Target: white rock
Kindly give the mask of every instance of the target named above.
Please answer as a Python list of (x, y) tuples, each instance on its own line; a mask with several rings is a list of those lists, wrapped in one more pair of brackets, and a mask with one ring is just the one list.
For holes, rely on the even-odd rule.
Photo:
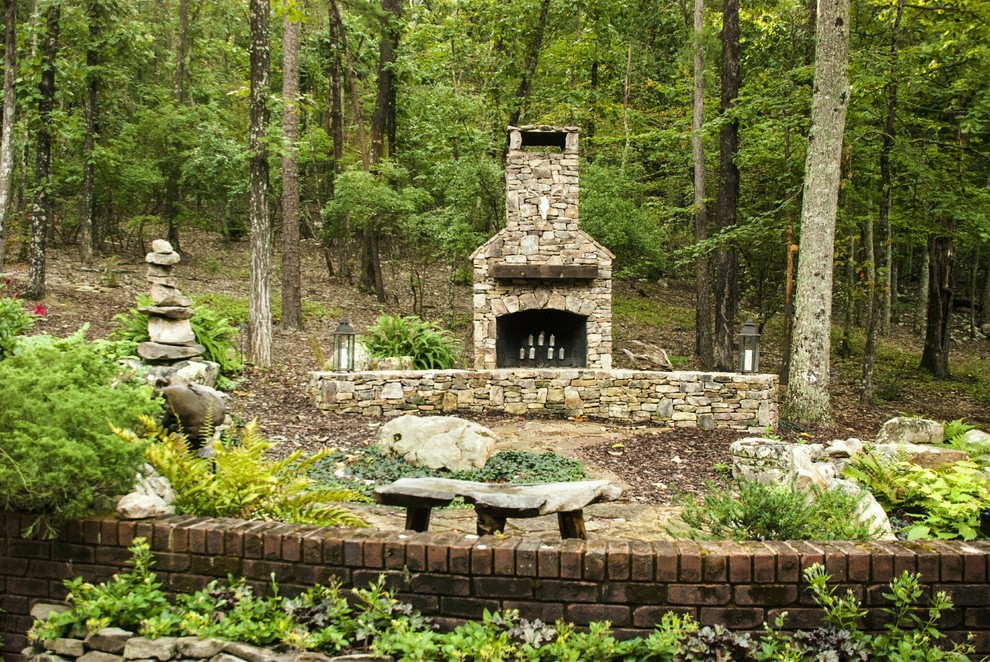
[(829, 458), (845, 458), (855, 456), (861, 454), (865, 445), (859, 438), (850, 438), (848, 439), (835, 439), (827, 446), (824, 452)]
[(166, 344), (186, 344), (195, 342), (195, 336), (189, 319), (176, 319), (154, 316), (150, 316), (148, 320), (148, 329), (151, 342)]
[(890, 443), (888, 444), (879, 444), (874, 447), (874, 452), (879, 455), (892, 460), (901, 459), (923, 467), (930, 468), (961, 461), (969, 460), (969, 455), (964, 451), (921, 444), (905, 443)]
[(972, 429), (963, 434), (959, 439), (959, 444), (966, 447), (970, 446), (985, 445), (990, 444), (990, 434), (978, 429)]
[(152, 252), (157, 253), (168, 254), (173, 252), (173, 246), (166, 240), (161, 239), (157, 239), (152, 241), (151, 248)]
[(383, 453), (401, 457), (413, 465), (439, 469), (443, 468), (456, 471), (483, 467), (494, 451), (497, 436), (491, 430), (475, 423), (454, 417), (432, 417), (402, 416), (385, 423), (380, 430), (378, 441)]
[(896, 417), (885, 422), (876, 440), (877, 444), (903, 443), (920, 444), (928, 444), (941, 443), (944, 439), (944, 430), (941, 424), (933, 420), (909, 417)]
[(885, 511), (876, 500), (872, 493), (851, 481), (843, 479), (831, 480), (828, 489), (841, 489), (860, 498), (856, 514), (858, 522), (868, 526), (877, 540), (896, 540), (890, 521)]
[(174, 513), (174, 507), (167, 505), (161, 497), (133, 492), (121, 498), (117, 506), (117, 515), (123, 519), (142, 519), (154, 517), (161, 515)]
[(180, 306), (188, 307), (192, 304), (192, 300), (184, 295), (176, 288), (155, 283), (151, 283), (149, 288), (152, 301), (155, 306), (175, 307)]
[(169, 385), (186, 384), (199, 384), (214, 388), (216, 384), (216, 380), (220, 370), (220, 364), (210, 361), (188, 361), (169, 376)]

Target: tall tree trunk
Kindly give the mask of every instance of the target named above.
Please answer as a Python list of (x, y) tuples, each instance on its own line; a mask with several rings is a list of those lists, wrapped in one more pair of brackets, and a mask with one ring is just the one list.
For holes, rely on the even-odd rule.
[(895, 143), (898, 84), (898, 39), (904, 4), (904, 0), (897, 0), (888, 56), (889, 60), (888, 71), (889, 79), (885, 87), (887, 104), (884, 131), (879, 160), (881, 179), (881, 197), (877, 230), (882, 242), (880, 255), (877, 256), (877, 265), (883, 265), (883, 271), (880, 279), (882, 296), (878, 334), (885, 336), (889, 333), (893, 298), (893, 266), (892, 233), (890, 216), (892, 193), (891, 154)]
[(94, 259), (95, 245), (95, 198), (94, 194), (95, 174), (94, 152), (97, 127), (99, 75), (98, 76), (99, 54), (96, 43), (100, 36), (102, 17), (100, 2), (96, 0), (87, 0), (87, 16), (89, 24), (89, 38), (86, 55), (86, 91), (84, 105), (84, 115), (85, 129), (82, 160), (80, 239), (80, 258), (83, 265), (91, 266)]
[(954, 248), (951, 236), (930, 237), (929, 244), (929, 289), (926, 330), (920, 368), (939, 378), (949, 378), (948, 354), (949, 349), (952, 296), (952, 275), (954, 264)]
[(330, 20), (335, 23), (335, 31), (337, 35), (347, 69), (352, 110), (358, 127), (358, 136), (360, 153), (364, 170), (369, 170), (371, 164), (370, 153), (368, 149), (364, 119), (360, 104), (360, 99), (357, 88), (357, 78), (349, 50), (341, 16), (336, 1), (331, 0), (329, 5), (330, 11)]
[(283, 23), (283, 69), (282, 92), (283, 103), (282, 134), (285, 151), (282, 160), (282, 229), (283, 241), (282, 264), (282, 304), (281, 327), (286, 330), (299, 330), (302, 326), (299, 200), (298, 169), (299, 103), (299, 77), (298, 56), (301, 21), (292, 18), (284, 0), (285, 13)]
[[(695, 241), (700, 243), (707, 239), (707, 215), (705, 205), (705, 175), (702, 130), (704, 119), (704, 51), (703, 42), (704, 20), (704, 0), (695, 0), (693, 21), (694, 53), (693, 63), (694, 79), (692, 119), (692, 147), (694, 174), (694, 227)], [(713, 353), (711, 291), (708, 260), (704, 254), (700, 254), (696, 263), (696, 338), (695, 349), (702, 370), (711, 370), (713, 366)]]
[[(328, 101), (329, 112), (328, 119), (328, 132), (333, 144), (329, 162), (330, 180), (328, 198), (332, 198), (334, 193), (334, 180), (341, 170), (344, 136), (342, 110), (342, 100), (343, 52), (340, 32), (332, 10), (328, 22), (328, 39), (330, 46)], [(332, 259), (333, 245), (331, 234), (325, 228), (321, 235), (321, 243), (328, 274), (332, 278), (335, 272)], [(348, 278), (350, 273), (347, 261), (347, 252), (344, 247), (346, 237), (342, 233), (338, 239), (338, 265), (337, 272), (343, 277)]]
[(980, 302), (980, 315), (979, 320), (980, 326), (990, 324), (990, 259), (988, 261), (985, 272), (984, 282), (982, 288), (982, 294)]
[(535, 76), (543, 41), (551, 0), (542, 0), (540, 12), (525, 58), (522, 75), (511, 106), (508, 125), (517, 126), (531, 91), (532, 80)]
[(36, 139), (35, 184), (32, 211), (32, 228), (29, 258), (29, 278), (25, 293), (26, 298), (39, 300), (44, 298), (46, 286), (46, 237), (51, 218), (51, 114), (54, 107), (56, 63), (58, 52), (60, 5), (54, 4), (46, 10), (44, 40), (41, 47), (42, 71), (39, 85), (38, 124)]
[[(180, 239), (180, 231), (177, 219), (178, 209), (180, 169), (174, 154), (179, 149), (170, 135), (166, 140), (169, 151), (173, 153), (166, 161), (163, 208), (164, 219), (167, 227), (167, 238), (175, 250), (181, 252)], [(176, 65), (173, 82), (173, 98), (177, 107), (183, 104), (185, 92), (185, 69), (189, 36), (189, 0), (179, 0), (179, 22), (175, 53)]]
[(270, 70), (269, 17), (270, 8), (268, 0), (250, 0), (249, 17), (251, 38), (250, 43), (250, 126), (249, 145), (250, 195), (249, 206), (251, 237), (250, 246), (250, 290), (248, 332), (248, 359), (261, 368), (270, 367), (272, 362), (272, 320), (270, 294), (272, 267), (272, 235), (269, 211), (269, 169), (265, 132), (270, 119), (267, 104)]
[(978, 288), (977, 284), (980, 264), (980, 245), (978, 242), (975, 247), (975, 253), (971, 268), (970, 278), (969, 299), (969, 311), (970, 339), (977, 339), (977, 316), (976, 311), (978, 304)]
[(14, 143), (13, 134), (15, 125), (17, 64), (16, 55), (17, 40), (16, 31), (16, 0), (3, 0), (5, 26), (4, 77), (4, 94), (2, 116), (2, 133), (0, 133), (0, 273), (3, 272), (5, 257), (5, 237), (10, 215), (13, 179), (13, 157)]
[(913, 331), (915, 335), (921, 336), (924, 328), (926, 328), (928, 303), (930, 287), (930, 252), (927, 247), (922, 253), (922, 264), (921, 273), (919, 279), (919, 288), (913, 326)]
[(852, 235), (849, 239), (850, 244), (845, 266), (846, 271), (845, 294), (843, 300), (843, 325), (839, 351), (839, 355), (846, 358), (852, 355), (851, 344), (851, 330), (853, 318), (855, 279), (856, 236)]
[[(400, 34), (397, 23), (402, 11), (402, 0), (380, 0), (384, 14), (379, 50), (376, 103), (372, 117), (371, 134), (371, 161), (376, 164), (386, 153), (392, 157), (395, 152), (395, 123), (396, 101), (394, 67)], [(386, 152), (386, 139), (388, 143)]]
[(842, 145), (849, 93), (848, 76), (849, 0), (819, 0), (816, 24), (816, 65), (802, 207), (801, 253), (799, 258), (790, 380), (785, 393), (784, 410), (785, 418), (799, 425), (823, 425), (833, 421), (829, 397), (831, 308), (834, 239), (841, 167)]
[[(714, 365), (717, 370), (732, 371), (735, 367), (733, 348), (735, 318), (738, 301), (738, 256), (734, 246), (723, 244), (716, 259), (714, 345)], [(720, 131), (719, 146), (720, 167), (716, 203), (716, 226), (720, 232), (725, 232), (735, 225), (739, 193), (739, 172), (734, 160), (738, 151), (738, 121), (734, 119), (724, 123)], [(725, 115), (731, 110), (738, 95), (740, 83), (739, 66), (740, 27), (739, 18), (739, 0), (725, 0), (723, 10), (721, 78), (721, 112)]]

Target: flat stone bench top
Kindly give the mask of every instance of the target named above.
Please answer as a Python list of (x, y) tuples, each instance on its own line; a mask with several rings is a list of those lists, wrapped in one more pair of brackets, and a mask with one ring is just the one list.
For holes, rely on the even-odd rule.
[(621, 488), (607, 480), (601, 480), (524, 485), (492, 484), (441, 478), (405, 478), (375, 489), (377, 503), (387, 505), (407, 507), (407, 528), (418, 531), (428, 530), (430, 511), (433, 507), (446, 506), (457, 497), (461, 497), (468, 503), (473, 504), (478, 515), (478, 533), (490, 533), (504, 530), (505, 519), (511, 517), (526, 518), (558, 513), (562, 537), (585, 537), (582, 509), (590, 504), (618, 499), (622, 492)]

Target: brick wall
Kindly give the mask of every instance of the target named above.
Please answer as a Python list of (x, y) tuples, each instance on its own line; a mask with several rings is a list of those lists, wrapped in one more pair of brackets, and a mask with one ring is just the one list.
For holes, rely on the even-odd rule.
[(192, 591), (215, 578), (244, 575), (263, 591), (273, 572), (284, 594), (291, 594), (310, 584), (337, 578), (346, 585), (365, 586), (384, 572), (403, 598), (424, 612), (450, 620), (479, 617), (483, 609), (516, 608), (525, 617), (552, 621), (562, 617), (579, 624), (608, 619), (620, 633), (646, 635), (666, 610), (689, 613), (705, 624), (721, 623), (736, 629), (756, 629), (786, 610), (791, 628), (816, 627), (820, 614), (801, 583), (801, 570), (815, 562), (824, 563), (834, 582), (852, 589), (870, 610), (865, 623), (872, 628), (882, 627), (885, 583), (905, 570), (921, 572), (924, 583), (951, 594), (957, 606), (942, 622), (943, 630), (958, 640), (973, 632), (978, 653), (990, 653), (990, 584), (987, 577), (990, 542), (860, 543), (787, 543), (560, 541), (549, 545), (531, 538), (479, 538), (462, 535), (326, 528), (180, 516), (140, 523), (93, 519), (71, 522), (55, 541), (22, 540), (17, 534), (28, 521), (6, 514), (0, 534), (0, 588), (2, 592), (0, 631), (6, 657), (12, 660), (25, 644), (29, 609), (37, 602), (63, 598), (65, 591), (62, 580), (80, 575), (91, 581), (102, 580), (126, 567), (127, 547), (137, 535), (150, 539), (160, 579), (170, 591)]
[(523, 414), (579, 415), (634, 421), (647, 421), (671, 427), (724, 428), (760, 433), (768, 426), (776, 426), (778, 417), (777, 395), (778, 377), (770, 374), (706, 373), (690, 371), (662, 372), (628, 370), (539, 369), (468, 370), (428, 371), (312, 372), (308, 389), (310, 398), (321, 410), (336, 413), (376, 416), (397, 412), (417, 413), (500, 412)]

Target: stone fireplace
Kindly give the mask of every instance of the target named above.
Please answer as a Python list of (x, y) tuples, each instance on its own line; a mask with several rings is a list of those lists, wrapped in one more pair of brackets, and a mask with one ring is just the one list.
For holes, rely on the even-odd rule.
[(611, 268), (613, 255), (578, 227), (578, 128), (572, 127), (527, 126), (509, 128), (509, 149), (506, 162), (506, 226), (472, 254), (474, 274), (474, 327), (475, 369), (518, 368), (570, 368), (611, 369)]

